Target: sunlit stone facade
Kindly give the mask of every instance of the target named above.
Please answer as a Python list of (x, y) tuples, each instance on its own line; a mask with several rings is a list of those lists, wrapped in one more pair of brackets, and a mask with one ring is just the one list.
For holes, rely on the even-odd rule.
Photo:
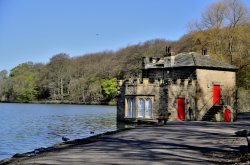
[(117, 121), (124, 121), (135, 122), (142, 121), (159, 121), (160, 119), (175, 120), (197, 120), (220, 121), (233, 121), (237, 112), (236, 85), (236, 78), (235, 74), (237, 70), (235, 66), (223, 63), (210, 58), (208, 55), (202, 55), (191, 52), (189, 53), (181, 53), (174, 56), (172, 52), (167, 54), (162, 58), (143, 58), (143, 64), (142, 75), (138, 78), (133, 78), (126, 80), (119, 80), (118, 83), (117, 108)]

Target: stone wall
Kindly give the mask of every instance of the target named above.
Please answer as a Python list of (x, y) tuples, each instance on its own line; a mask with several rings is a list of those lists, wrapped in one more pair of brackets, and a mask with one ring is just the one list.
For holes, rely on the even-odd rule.
[(157, 69), (153, 69), (145, 70), (143, 72), (143, 76), (142, 74), (143, 78), (148, 78), (150, 82), (151, 81), (157, 80), (159, 79), (163, 79), (164, 74), (163, 69), (159, 69), (155, 68)]
[(181, 68), (174, 68), (174, 70), (170, 70), (168, 74), (168, 72), (169, 71), (165, 70), (164, 79), (170, 78), (173, 79), (177, 80), (178, 79), (183, 79), (181, 80), (189, 79), (193, 80), (194, 79), (195, 81), (196, 77), (196, 69), (192, 67), (185, 67)]
[(117, 82), (117, 86), (118, 90), (117, 88), (118, 91), (116, 99), (117, 99), (117, 121), (124, 121), (125, 111), (125, 90), (124, 81), (122, 80), (118, 80)]
[(156, 80), (161, 79), (165, 80), (170, 79), (196, 79), (196, 69), (192, 67), (185, 67), (181, 68), (174, 68), (174, 70), (170, 68), (166, 69), (167, 68), (157, 68), (145, 70), (143, 70), (143, 78), (148, 78), (154, 80), (154, 79)]
[[(192, 80), (192, 81), (188, 79), (184, 80), (179, 79), (175, 82), (170, 82), (168, 86), (168, 112), (170, 112), (171, 113), (169, 121), (170, 120), (177, 120), (178, 113), (177, 110), (177, 99), (180, 98), (185, 98), (185, 120), (195, 120), (196, 116), (195, 108), (196, 104), (195, 98), (196, 84), (196, 80)], [(192, 113), (190, 117), (188, 110), (189, 108), (189, 107), (192, 109)]]
[[(236, 81), (235, 72), (229, 71), (223, 71), (200, 69), (195, 69), (191, 67), (184, 68), (175, 68), (174, 70), (160, 69), (155, 69), (143, 70), (144, 78), (135, 80), (131, 79), (127, 81), (121, 81), (118, 83), (119, 93), (117, 97), (117, 121), (125, 121), (126, 99), (129, 98), (134, 98), (136, 103), (136, 114), (138, 114), (138, 103), (140, 98), (144, 99), (151, 98), (153, 103), (152, 106), (152, 120), (156, 120), (160, 116), (164, 116), (168, 113), (171, 113), (169, 120), (177, 120), (177, 98), (185, 98), (185, 120), (200, 120), (204, 115), (213, 105), (213, 85), (220, 85), (221, 95), (230, 96), (227, 98), (232, 99), (231, 97), (235, 91), (235, 86)], [(222, 120), (223, 112), (215, 116), (217, 120)], [(191, 108), (192, 112), (190, 116), (188, 109)], [(232, 109), (233, 105), (229, 104), (229, 108)]]
[(228, 97), (233, 96), (233, 92), (235, 92), (236, 84), (236, 77), (235, 72), (229, 71), (208, 70), (204, 69), (197, 69), (196, 73), (197, 75), (197, 95), (196, 93), (197, 101), (197, 108), (196, 106), (198, 113), (198, 120), (200, 120), (207, 111), (209, 109), (213, 106), (213, 86), (216, 85), (220, 85), (221, 91), (221, 95), (230, 96)]
[(159, 101), (161, 97), (160, 90), (162, 81), (155, 81), (154, 83), (150, 83), (148, 79), (146, 78), (145, 78), (141, 81), (140, 79), (134, 80), (130, 80), (121, 84), (118, 85), (119, 91), (120, 94), (117, 97), (117, 119), (118, 121), (122, 121), (126, 120), (126, 115), (125, 111), (127, 108), (127, 102), (126, 102), (128, 98), (132, 98), (135, 100), (136, 106), (135, 104), (136, 112), (136, 117), (138, 113), (138, 105), (139, 99), (145, 99), (150, 98), (152, 101), (152, 120), (156, 120), (158, 118), (160, 106), (160, 102)]

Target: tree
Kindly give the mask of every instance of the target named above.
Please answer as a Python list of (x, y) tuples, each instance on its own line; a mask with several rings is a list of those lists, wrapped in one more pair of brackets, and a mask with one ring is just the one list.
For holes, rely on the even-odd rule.
[(69, 91), (70, 89), (70, 95), (69, 97), (70, 101), (77, 103), (82, 103), (80, 102), (86, 103), (86, 95), (88, 88), (87, 84), (87, 80), (83, 78), (75, 78), (77, 79), (72, 79), (70, 82), (70, 86)]
[[(227, 61), (233, 64), (236, 59), (241, 56), (242, 51), (241, 46), (243, 45), (242, 41), (246, 37), (240, 34), (246, 34), (243, 26), (246, 26), (249, 22), (248, 15), (249, 11), (247, 9), (240, 0), (222, 0), (215, 3), (208, 7), (202, 15), (202, 19), (196, 24), (195, 36), (199, 33), (203, 35), (203, 40), (202, 37), (198, 37), (200, 41), (202, 46), (209, 47), (210, 51), (222, 60), (223, 58)], [(201, 47), (198, 48), (201, 49)]]
[(70, 79), (71, 75), (70, 70), (70, 59), (68, 55), (63, 53), (56, 55), (51, 58), (49, 63), (48, 65), (49, 77), (50, 81), (49, 85), (50, 91), (50, 95), (51, 95), (53, 100), (57, 100), (58, 99), (62, 101), (63, 99), (64, 101), (65, 94), (68, 90), (68, 86)]
[(36, 84), (38, 93), (37, 98), (38, 100), (42, 100), (47, 99), (50, 97), (50, 90), (49, 85), (50, 81), (49, 76), (49, 71), (47, 65), (39, 63), (38, 64), (34, 64), (34, 66), (33, 67), (37, 74)]
[(33, 63), (23, 63), (12, 69), (10, 73), (10, 81), (12, 85), (11, 89), (12, 89), (10, 94), (12, 99), (13, 98), (19, 102), (28, 102), (32, 101), (37, 98), (37, 94), (38, 94), (37, 90), (36, 81), (38, 75), (37, 74), (33, 68)]
[(218, 28), (216, 29), (223, 27), (225, 23), (226, 13), (227, 8), (226, 7), (225, 2), (224, 4), (221, 0), (220, 2), (215, 3), (208, 7), (202, 15), (202, 18), (200, 27), (202, 27), (206, 29), (214, 28)]
[(8, 72), (6, 70), (2, 70), (1, 72), (0, 70), (0, 81), (2, 81), (6, 79), (7, 79), (8, 75), (7, 76)]
[(115, 78), (113, 78), (109, 80), (103, 80), (101, 84), (102, 89), (102, 93), (106, 100), (107, 99), (109, 101), (113, 99), (114, 99), (115, 95), (116, 97), (117, 91), (117, 79)]
[(7, 101), (8, 89), (7, 77), (8, 78), (7, 72), (6, 70), (2, 70), (1, 72), (0, 70), (0, 100), (3, 101)]
[(222, 0), (215, 3), (208, 7), (202, 15), (202, 18), (193, 25), (194, 29), (189, 33), (188, 37), (180, 40), (180, 42), (189, 43), (193, 43), (188, 45), (192, 45), (192, 49), (196, 51), (200, 51), (203, 47), (207, 47), (210, 55), (219, 60), (238, 66), (239, 70), (237, 74), (237, 85), (240, 87), (247, 87), (248, 79), (246, 75), (249, 71), (250, 59), (250, 53), (249, 49), (250, 45), (250, 28), (249, 11), (240, 0)]

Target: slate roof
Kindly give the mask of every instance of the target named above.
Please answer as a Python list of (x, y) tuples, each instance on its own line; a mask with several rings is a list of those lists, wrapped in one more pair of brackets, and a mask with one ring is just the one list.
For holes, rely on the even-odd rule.
[[(188, 53), (182, 53), (175, 55), (175, 59), (173, 65), (169, 68), (181, 67), (188, 67), (190, 66), (200, 68), (218, 69), (223, 70), (238, 70), (238, 68), (236, 66), (229, 64), (221, 62), (217, 60), (211, 58), (207, 55), (202, 55), (192, 52)], [(165, 61), (161, 60), (158, 63), (154, 64), (149, 64), (146, 68), (160, 68), (156, 66), (163, 66)], [(168, 68), (168, 67), (164, 67), (167, 68)]]

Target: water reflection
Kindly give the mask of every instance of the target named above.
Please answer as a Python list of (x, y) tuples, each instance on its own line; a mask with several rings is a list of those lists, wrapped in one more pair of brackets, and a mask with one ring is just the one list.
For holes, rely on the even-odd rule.
[(22, 153), (31, 151), (37, 148), (53, 146), (53, 144), (61, 142), (61, 137), (64, 136), (71, 139), (82, 138), (92, 136), (91, 131), (95, 134), (103, 133), (109, 131), (113, 131), (117, 129), (116, 124), (116, 108), (108, 106), (90, 106), (68, 105), (47, 105), (13, 104), (0, 104), (0, 129), (1, 133), (0, 140), (0, 159), (11, 157), (14, 153)]

